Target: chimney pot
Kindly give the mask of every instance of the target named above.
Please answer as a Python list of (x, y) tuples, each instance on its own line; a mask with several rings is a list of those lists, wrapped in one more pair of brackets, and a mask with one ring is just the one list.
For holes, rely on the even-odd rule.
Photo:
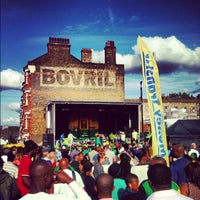
[(105, 49), (104, 47), (105, 53), (105, 64), (110, 64), (115, 65), (116, 63), (116, 48), (114, 44), (114, 41), (107, 41), (106, 44)]
[(70, 44), (70, 40), (65, 38), (61, 38), (49, 37), (49, 43), (47, 44), (48, 48), (48, 52), (49, 54), (53, 54), (57, 53), (61, 55), (69, 56), (70, 54), (70, 49), (71, 45)]
[(87, 63), (91, 63), (92, 61), (92, 50), (88, 48), (82, 48), (81, 53), (81, 58), (82, 62)]

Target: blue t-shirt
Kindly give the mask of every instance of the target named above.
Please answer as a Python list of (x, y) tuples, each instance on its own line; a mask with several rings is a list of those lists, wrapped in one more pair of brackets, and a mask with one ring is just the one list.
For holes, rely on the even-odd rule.
[(171, 164), (170, 168), (172, 175), (172, 180), (178, 184), (179, 186), (183, 183), (187, 182), (187, 180), (186, 175), (184, 171), (184, 167), (189, 163), (190, 163), (190, 160), (186, 159), (188, 158), (182, 157), (184, 158), (179, 158)]

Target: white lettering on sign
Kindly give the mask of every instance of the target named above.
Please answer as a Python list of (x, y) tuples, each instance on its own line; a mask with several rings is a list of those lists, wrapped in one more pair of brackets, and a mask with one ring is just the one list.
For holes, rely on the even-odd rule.
[(93, 88), (112, 88), (112, 89), (116, 88), (116, 73), (114, 70), (102, 69), (92, 69), (84, 68), (86, 69), (80, 68), (66, 68), (66, 69), (59, 67), (49, 68), (51, 67), (41, 67), (40, 70), (40, 86), (65, 87), (72, 87)]

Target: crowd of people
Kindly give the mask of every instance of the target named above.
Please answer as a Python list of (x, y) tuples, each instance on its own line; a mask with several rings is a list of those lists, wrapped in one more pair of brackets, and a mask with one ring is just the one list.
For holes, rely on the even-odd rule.
[(77, 199), (86, 200), (143, 200), (154, 200), (177, 199), (184, 200), (188, 199), (200, 200), (200, 157), (199, 152), (195, 143), (191, 144), (190, 149), (186, 149), (182, 144), (173, 144), (169, 153), (169, 166), (164, 158), (155, 155), (151, 156), (151, 145), (147, 142), (141, 143), (127, 144), (124, 140), (115, 145), (108, 140), (105, 144), (89, 146), (87, 144), (80, 146), (73, 144), (69, 147), (63, 146), (56, 148), (45, 146), (39, 147), (33, 140), (28, 140), (24, 142), (25, 148), (13, 147), (7, 152), (2, 150), (0, 160), (0, 200), (9, 200), (22, 199), (20, 200), (45, 199), (60, 200), (64, 199), (73, 200)]

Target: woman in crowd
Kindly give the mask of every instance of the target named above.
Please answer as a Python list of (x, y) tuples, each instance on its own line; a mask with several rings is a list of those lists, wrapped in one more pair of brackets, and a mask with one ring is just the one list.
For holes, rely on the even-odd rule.
[(24, 148), (22, 147), (18, 147), (17, 150), (17, 152), (15, 152), (15, 158), (13, 162), (13, 164), (17, 165), (19, 168), (20, 161), (22, 158), (24, 154)]
[(181, 184), (180, 189), (182, 194), (189, 197), (193, 198), (195, 200), (199, 200), (200, 196), (200, 163), (196, 161), (189, 163), (184, 169), (189, 182)]
[(129, 154), (124, 152), (120, 154), (120, 164), (119, 162), (121, 169), (121, 175), (123, 179), (126, 179), (127, 175), (129, 175), (131, 171), (131, 165), (130, 163), (131, 159), (129, 155), (127, 155)]
[(95, 179), (97, 179), (97, 178), (100, 174), (104, 173), (104, 169), (103, 165), (106, 159), (106, 156), (104, 152), (101, 152), (98, 154), (98, 158), (97, 156), (98, 161), (96, 165), (95, 164), (93, 174)]

